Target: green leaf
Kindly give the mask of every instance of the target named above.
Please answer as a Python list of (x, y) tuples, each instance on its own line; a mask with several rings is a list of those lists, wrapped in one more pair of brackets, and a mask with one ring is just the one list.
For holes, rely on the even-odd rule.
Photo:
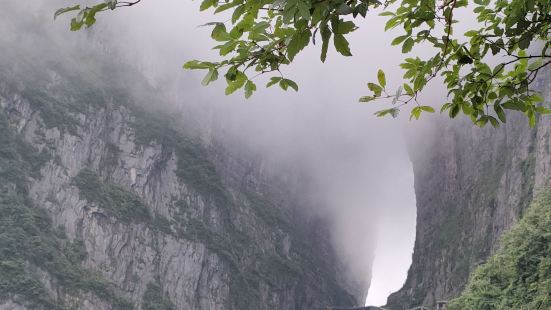
[(435, 113), (435, 109), (433, 107), (429, 106), (419, 106), (419, 108), (423, 111), (431, 113)]
[(87, 27), (91, 27), (96, 21), (95, 15), (102, 10), (108, 7), (106, 3), (102, 3), (94, 6), (87, 10), (87, 14), (85, 14), (84, 23)]
[(390, 115), (394, 118), (396, 118), (397, 117), (399, 113), (399, 109), (397, 108), (389, 108), (391, 109), (387, 109), (375, 112), (375, 115), (379, 117), (384, 117), (382, 116)]
[(488, 116), (488, 118), (492, 126), (495, 128), (499, 127), (500, 123), (499, 124), (498, 120), (491, 116)]
[(207, 86), (210, 82), (217, 80), (218, 76), (218, 72), (216, 69), (210, 68), (208, 72), (201, 82), (203, 86)]
[(386, 86), (386, 77), (384, 71), (383, 71), (380, 69), (379, 69), (377, 74), (378, 82), (379, 80), (379, 85), (383, 88), (387, 87)]
[(332, 33), (327, 25), (323, 25), (325, 26), (322, 26), (320, 32), (321, 32), (322, 42), (322, 46), (321, 57), (320, 57), (322, 62), (325, 62), (327, 54), (329, 43), (330, 38)]
[(271, 77), (270, 80), (271, 81), (267, 83), (266, 87), (270, 87), (276, 84), (283, 79), (280, 77)]
[(206, 10), (211, 7), (215, 5), (218, 2), (215, 0), (203, 0), (201, 3), (200, 7), (200, 11), (202, 11)]
[(243, 34), (243, 28), (239, 26), (236, 26), (231, 29), (230, 33), (229, 33), (231, 38), (236, 40), (240, 38)]
[(410, 116), (410, 121), (413, 117), (414, 118), (417, 120), (419, 119), (422, 111), (420, 108), (421, 107), (416, 107), (412, 109)]
[(543, 115), (551, 114), (551, 109), (549, 109), (543, 106), (539, 106), (535, 108), (536, 112)]
[(531, 95), (528, 99), (532, 102), (536, 103), (543, 102), (544, 100), (544, 98), (540, 95), (542, 94), (535, 94)]
[(296, 55), (297, 54), (308, 45), (311, 36), (311, 32), (308, 30), (304, 30), (306, 31), (300, 31), (295, 33), (292, 38), (287, 47), (287, 54), (290, 61), (292, 61)]
[(483, 115), (485, 116), (481, 116), (475, 123), (476, 125), (480, 127), (484, 127), (487, 123), (489, 119), (487, 115)]
[(293, 21), (295, 17), (297, 12), (296, 5), (293, 4), (289, 1), (288, 1), (285, 6), (282, 17), (283, 19), (283, 23), (288, 24), (289, 24)]
[(495, 104), (494, 107), (494, 111), (495, 109), (496, 114), (501, 122), (506, 123), (506, 117), (505, 113), (503, 109), (499, 104)]
[(62, 8), (57, 10), (54, 14), (54, 20), (60, 15), (68, 12), (80, 10), (80, 5), (74, 5), (76, 6)]
[(298, 91), (298, 89), (299, 89), (297, 84), (293, 81), (289, 79), (283, 79), (289, 87), (290, 87), (296, 91)]
[(521, 101), (513, 100), (509, 100), (502, 104), (502, 107), (505, 109), (511, 110), (522, 111), (524, 110), (524, 107)]
[(381, 96), (382, 92), (383, 89), (378, 85), (374, 83), (368, 83), (368, 88), (375, 93), (375, 97), (377, 97)]
[(245, 85), (244, 89), (245, 91), (245, 96), (247, 99), (251, 97), (254, 91), (256, 91), (256, 86), (252, 81), (248, 80)]
[(406, 35), (407, 36), (400, 36), (396, 38), (394, 38), (390, 44), (393, 46), (397, 45), (403, 42), (404, 42), (405, 38), (406, 39), (410, 37)]
[(246, 75), (240, 71), (236, 71), (234, 80), (228, 80), (228, 85), (225, 90), (225, 94), (228, 95), (232, 94), (234, 92), (239, 89), (243, 87), (247, 79)]
[(529, 47), (533, 37), (533, 35), (527, 32), (519, 39), (518, 44), (519, 48), (523, 50), (525, 50)]
[(359, 98), (359, 102), (365, 103), (368, 102), (372, 101), (376, 99), (376, 97), (370, 96), (363, 96)]
[(354, 12), (354, 9), (346, 3), (344, 2), (343, 2), (338, 6), (336, 11), (338, 15), (346, 15), (350, 14)]
[(300, 0), (297, 4), (297, 7), (301, 15), (305, 20), (309, 20), (311, 15), (310, 14), (310, 6), (309, 2), (301, 1)]
[(347, 34), (357, 29), (356, 25), (351, 21), (347, 21), (341, 22), (343, 21), (336, 23), (337, 27), (337, 28), (332, 30), (337, 34)]
[(222, 12), (239, 5), (240, 4), (238, 1), (234, 1), (232, 2), (223, 4), (216, 8), (216, 10), (214, 11), (214, 15), (215, 14)]
[(528, 67), (528, 70), (533, 71), (537, 70), (543, 66), (543, 60), (540, 58), (530, 64)]
[(458, 64), (471, 64), (473, 63), (473, 59), (466, 55), (463, 55), (459, 57)]
[(395, 16), (388, 20), (385, 26), (385, 31), (386, 31), (395, 27), (400, 23), (400, 16)]
[(351, 52), (349, 48), (349, 44), (345, 37), (343, 35), (339, 34), (335, 34), (334, 37), (334, 42), (335, 48), (338, 52), (344, 56), (352, 56)]
[(204, 69), (208, 69), (213, 67), (215, 66), (211, 63), (205, 62), (201, 62), (197, 60), (193, 60), (186, 62), (183, 66), (183, 68), (189, 70)]
[(231, 39), (231, 38), (229, 34), (226, 29), (225, 25), (222, 23), (218, 23), (213, 29), (211, 35), (211, 37), (215, 40), (220, 42), (223, 41), (227, 41)]
[(473, 119), (476, 119), (475, 110), (472, 105), (465, 103), (463, 103), (460, 105), (462, 110), (464, 114), (470, 116), (475, 118)]
[(448, 109), (453, 105), (450, 103), (446, 103), (444, 104), (443, 104), (440, 110), (440, 113), (444, 113), (443, 112)]
[(402, 47), (402, 53), (409, 53), (412, 49), (414, 44), (414, 40), (410, 37), (404, 43)]
[(476, 30), (469, 30), (471, 31), (467, 31), (464, 35), (467, 37), (473, 37), (479, 34), (480, 33)]
[(81, 29), (84, 24), (81, 20), (80, 22), (77, 18), (73, 18), (71, 19), (70, 30), (72, 31), (76, 31)]
[(228, 42), (221, 46), (219, 52), (221, 56), (224, 56), (232, 52), (237, 47), (238, 43), (238, 41), (228, 41)]
[(536, 116), (533, 110), (529, 110), (528, 109), (527, 114), (529, 121), (529, 126), (532, 128), (534, 128), (536, 124)]
[(230, 67), (227, 71), (225, 75), (225, 77), (228, 82), (236, 80), (238, 75), (238, 71), (237, 66), (233, 65), (235, 66)]
[(232, 15), (231, 19), (232, 23), (234, 23), (235, 24), (239, 19), (246, 11), (246, 6), (244, 5), (239, 5), (241, 6), (236, 7)]
[(282, 79), (279, 81), (279, 85), (285, 92), (288, 89), (289, 85), (290, 84), (288, 84), (286, 79)]
[(395, 38), (391, 43), (392, 46), (398, 45), (399, 44), (403, 42), (403, 41), (409, 37), (408, 35), (403, 35), (405, 36), (400, 36)]
[(460, 106), (458, 104), (454, 104), (450, 107), (449, 114), (450, 118), (455, 118), (458, 114), (460, 110)]
[(432, 107), (428, 106), (417, 106), (411, 110), (411, 114), (409, 117), (410, 121), (413, 117), (414, 118), (417, 120), (421, 117), (421, 112), (425, 112), (434, 113), (434, 109)]
[[(369, 8), (369, 4), (364, 2), (356, 6), (355, 11), (353, 14), (359, 14), (363, 17), (365, 18), (368, 10)], [(356, 15), (353, 16), (356, 17)]]
[(407, 94), (411, 96), (415, 93), (414, 92), (410, 85), (406, 83), (404, 83), (403, 86), (406, 91)]

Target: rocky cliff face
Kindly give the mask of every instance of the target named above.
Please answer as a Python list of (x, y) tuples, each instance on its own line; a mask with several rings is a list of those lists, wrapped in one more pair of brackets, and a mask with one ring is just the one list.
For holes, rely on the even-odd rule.
[[(278, 178), (264, 170), (262, 162), (235, 156), (225, 147), (215, 144), (208, 146), (188, 135), (179, 123), (168, 117), (144, 109), (139, 103), (154, 105), (155, 92), (133, 72), (109, 63), (90, 61), (90, 55), (83, 52), (74, 72), (66, 69), (66, 64), (47, 59), (38, 59), (12, 51), (1, 56), (0, 79), (0, 309), (320, 309), (328, 305), (356, 305), (357, 291), (349, 290), (339, 275), (338, 263), (322, 223), (300, 213), (296, 196), (289, 188), (274, 188)], [(141, 96), (133, 96), (130, 90), (138, 90)]]
[[(434, 306), (436, 300), (448, 300), (458, 295), (463, 289), (472, 270), (496, 250), (500, 236), (518, 220), (539, 189), (551, 179), (551, 120), (548, 116), (540, 119), (536, 128), (530, 129), (524, 116), (510, 114), (507, 124), (498, 129), (488, 128), (476, 128), (468, 121), (436, 121), (433, 128), (425, 132), (418, 145), (411, 145), (410, 151), (414, 169), (417, 204), (417, 227), (413, 258), (406, 282), (402, 289), (389, 297), (388, 302), (389, 309), (405, 309), (418, 305)], [(548, 75), (539, 80), (539, 87), (551, 99)]]

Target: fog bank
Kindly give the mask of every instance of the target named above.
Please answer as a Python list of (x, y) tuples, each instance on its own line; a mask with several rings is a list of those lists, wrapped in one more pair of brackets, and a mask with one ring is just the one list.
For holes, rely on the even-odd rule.
[[(67, 18), (45, 23), (44, 28), (58, 39), (50, 43), (60, 50), (69, 54), (73, 45), (86, 44), (92, 35), (94, 47), (112, 51), (145, 73), (151, 83), (166, 91), (166, 97), (176, 106), (193, 114), (207, 142), (212, 137), (234, 141), (245, 149), (254, 150), (269, 160), (286, 165), (297, 166), (311, 183), (303, 194), (311, 203), (310, 211), (328, 220), (336, 248), (349, 271), (358, 281), (372, 282), (368, 301), (373, 304), (383, 304), (388, 294), (402, 286), (410, 262), (415, 232), (415, 203), (411, 165), (407, 153), (404, 132), (411, 128), (406, 113), (398, 119), (375, 118), (372, 114), (386, 103), (358, 104), (357, 98), (368, 93), (366, 82), (374, 80), (377, 69), (385, 69), (390, 88), (401, 84), (401, 73), (397, 68), (402, 56), (399, 48), (389, 47), (393, 35), (383, 32), (384, 19), (372, 14), (350, 38), (353, 57), (345, 58), (331, 51), (325, 64), (319, 61), (319, 46), (308, 48), (297, 56), (292, 67), (282, 69), (286, 76), (299, 83), (300, 92), (284, 92), (277, 88), (263, 89), (267, 77), (259, 77), (257, 83), (259, 90), (251, 99), (245, 100), (241, 92), (224, 97), (222, 80), (206, 88), (199, 85), (204, 73), (183, 71), (180, 65), (191, 59), (218, 59), (210, 49), (215, 43), (209, 39), (210, 28), (196, 26), (212, 21), (220, 21), (224, 18), (198, 11), (199, 2), (168, 0), (144, 1), (138, 6), (98, 16), (98, 25), (90, 30), (73, 33), (69, 32)], [(53, 7), (67, 5), (62, 1), (44, 7), (18, 3), (12, 0), (11, 4), (17, 3), (19, 12), (28, 11), (37, 16), (53, 16)], [(21, 48), (31, 48), (22, 42)], [(17, 29), (22, 33), (29, 29)]]

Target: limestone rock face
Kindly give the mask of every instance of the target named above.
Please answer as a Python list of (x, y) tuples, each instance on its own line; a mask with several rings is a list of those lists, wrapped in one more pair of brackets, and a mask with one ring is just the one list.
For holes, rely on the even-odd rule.
[[(21, 56), (4, 55), (0, 72), (0, 184), (0, 309), (240, 309), (320, 309), (329, 305), (355, 305), (358, 299), (341, 279), (338, 263), (323, 222), (307, 216), (300, 211), (298, 198), (292, 186), (284, 187), (276, 175), (267, 172), (261, 159), (238, 157), (220, 143), (205, 144), (186, 134), (186, 130), (168, 117), (146, 109), (136, 103), (130, 88), (116, 82), (130, 78), (118, 68), (101, 71), (100, 78), (64, 70), (63, 65), (48, 63), (36, 64)], [(140, 89), (149, 87), (144, 82)]]
[[(412, 139), (421, 142), (410, 146), (410, 155), (413, 162), (417, 203), (417, 228), (413, 259), (404, 288), (388, 297), (388, 306), (394, 310), (423, 305), (433, 307), (437, 300), (448, 300), (458, 295), (466, 283), (470, 272), (493, 252), (498, 245), (500, 236), (516, 222), (537, 192), (551, 177), (550, 163), (551, 159), (551, 118), (541, 117), (535, 129), (530, 129), (524, 116), (511, 113), (506, 124), (497, 129), (491, 128), (478, 128), (465, 120), (452, 121), (444, 119), (433, 122), (432, 128), (423, 132), (423, 136)], [(549, 75), (539, 79), (539, 86), (550, 99)]]

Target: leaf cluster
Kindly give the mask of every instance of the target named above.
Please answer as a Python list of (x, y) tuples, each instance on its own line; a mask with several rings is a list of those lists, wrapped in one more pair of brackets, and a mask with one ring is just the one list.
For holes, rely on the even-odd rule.
[[(88, 28), (93, 25), (96, 21), (96, 14), (103, 11), (108, 10), (113, 10), (118, 7), (123, 6), (128, 6), (132, 4), (125, 2), (119, 5), (118, 0), (105, 0), (102, 2), (94, 5), (90, 7), (87, 6), (81, 9), (81, 5), (76, 5), (68, 7), (58, 9), (54, 14), (54, 19), (63, 14), (71, 12), (78, 12), (76, 16), (71, 19), (71, 31), (75, 31), (79, 30), (84, 27)], [(141, 2), (139, 0), (135, 3)]]
[[(549, 114), (551, 110), (544, 106), (542, 96), (531, 87), (541, 69), (551, 63), (551, 55), (548, 51), (551, 20), (550, 16), (551, 2), (547, 0), (502, 0), (493, 2), (489, 0), (442, 0), (404, 0), (396, 11), (385, 11), (381, 15), (390, 17), (385, 26), (386, 30), (401, 26), (405, 32), (393, 40), (391, 45), (401, 45), (402, 52), (407, 54), (416, 46), (431, 46), (436, 52), (432, 57), (425, 59), (409, 57), (400, 66), (405, 72), (403, 77), (407, 82), (393, 96), (395, 105), (396, 101), (404, 103), (414, 102), (418, 105), (411, 110), (411, 118), (419, 118), (421, 111), (434, 111), (417, 103), (417, 96), (435, 77), (442, 77), (448, 92), (447, 101), (441, 105), (440, 112), (446, 112), (452, 119), (461, 113), (470, 117), (474, 123), (482, 127), (489, 123), (495, 127), (506, 122), (506, 110), (520, 111), (526, 115), (531, 126), (535, 126), (537, 114)], [(454, 18), (454, 14), (458, 9), (466, 8), (469, 4), (474, 5), (474, 11), (479, 25), (460, 36), (454, 35), (454, 28), (459, 21)], [(375, 87), (370, 86), (375, 98), (380, 97), (380, 93)], [(491, 64), (493, 59), (503, 59), (495, 65)], [(406, 90), (406, 95), (401, 92), (402, 88)]]
[[(215, 46), (222, 60), (213, 62), (193, 60), (184, 65), (185, 69), (207, 71), (202, 83), (207, 85), (218, 79), (222, 70), (226, 83), (225, 94), (231, 94), (240, 89), (244, 89), (245, 97), (250, 97), (257, 88), (252, 79), (263, 74), (272, 75), (267, 87), (277, 84), (284, 90), (291, 88), (298, 91), (298, 85), (283, 75), (281, 68), (293, 62), (298, 54), (310, 44), (315, 45), (321, 40), (321, 61), (325, 62), (330, 44), (343, 56), (352, 56), (347, 36), (358, 28), (356, 23), (367, 15), (370, 9), (381, 8), (380, 15), (388, 17), (384, 30), (401, 28), (404, 32), (392, 41), (392, 45), (399, 46), (405, 55), (422, 46), (435, 51), (430, 58), (407, 57), (400, 66), (404, 71), (404, 83), (395, 91), (388, 91), (386, 84), (381, 82), (382, 70), (378, 74), (378, 83), (367, 83), (372, 95), (360, 97), (360, 102), (368, 102), (377, 99), (392, 98), (392, 107), (376, 112), (378, 116), (396, 116), (403, 105), (414, 104), (410, 118), (418, 119), (422, 112), (434, 112), (435, 108), (418, 103), (418, 96), (434, 78), (442, 78), (448, 91), (447, 100), (440, 105), (440, 111), (453, 118), (461, 113), (469, 116), (476, 125), (483, 126), (489, 124), (496, 126), (507, 121), (507, 110), (519, 111), (526, 115), (531, 126), (535, 126), (538, 115), (551, 113), (541, 95), (532, 87), (541, 70), (551, 64), (549, 33), (551, 29), (551, 0), (380, 0), (202, 0), (200, 10), (213, 10), (214, 14), (229, 11), (232, 18), (226, 22), (214, 22), (204, 25), (212, 27), (211, 38), (219, 44)], [(73, 19), (72, 30), (95, 23), (95, 13), (123, 5), (113, 0), (106, 0), (96, 5), (82, 9), (78, 6), (61, 9), (55, 15), (78, 11), (77, 17)], [(455, 35), (455, 27), (459, 22), (455, 17), (458, 11), (471, 7), (478, 23), (463, 34)]]
[(205, 0), (201, 3), (200, 10), (213, 9), (215, 14), (230, 10), (232, 14), (231, 20), (225, 23), (217, 22), (205, 24), (213, 27), (211, 37), (220, 44), (214, 47), (224, 59), (218, 62), (210, 62), (193, 60), (186, 63), (183, 68), (192, 70), (199, 69), (208, 70), (203, 80), (204, 86), (218, 79), (219, 70), (223, 70), (227, 86), (225, 93), (230, 94), (240, 89), (244, 89), (245, 97), (250, 97), (257, 88), (252, 79), (262, 74), (274, 73), (265, 87), (277, 85), (284, 90), (292, 89), (298, 92), (298, 85), (290, 79), (284, 77), (280, 69), (284, 65), (290, 64), (303, 49), (310, 44), (316, 44), (316, 37), (321, 38), (321, 60), (325, 62), (331, 39), (336, 51), (344, 56), (352, 56), (346, 35), (358, 29), (353, 21), (345, 20), (343, 16), (348, 15), (365, 17), (368, 8), (381, 5), (379, 1), (368, 0), (356, 1), (335, 1), (283, 0), (251, 1), (240, 0), (224, 1)]
[[(290, 88), (297, 91), (299, 86), (293, 81), (284, 77), (280, 69), (282, 65), (290, 64), (303, 49), (310, 44), (316, 44), (316, 38), (321, 39), (321, 60), (326, 61), (329, 46), (331, 42), (337, 52), (344, 56), (352, 56), (347, 35), (356, 30), (358, 26), (351, 20), (345, 20), (345, 16), (355, 17), (360, 16), (365, 17), (369, 8), (377, 7), (383, 4), (377, 0), (333, 0), (329, 1), (295, 0), (222, 0), (202, 0), (200, 10), (213, 10), (214, 14), (231, 11), (231, 19), (226, 22), (212, 22), (202, 25), (212, 27), (211, 38), (218, 43), (214, 48), (223, 59), (216, 62), (192, 60), (183, 65), (186, 70), (203, 70), (207, 72), (202, 81), (203, 86), (219, 79), (221, 70), (226, 82), (225, 94), (231, 94), (242, 88), (248, 99), (257, 88), (253, 79), (261, 74), (275, 73), (266, 86), (278, 84), (281, 89), (286, 90)], [(90, 27), (95, 21), (95, 14), (108, 9), (107, 4), (103, 2), (81, 10), (79, 5), (58, 10), (56, 16), (69, 12), (78, 11), (77, 17), (73, 18), (72, 29), (77, 30), (83, 26)]]

